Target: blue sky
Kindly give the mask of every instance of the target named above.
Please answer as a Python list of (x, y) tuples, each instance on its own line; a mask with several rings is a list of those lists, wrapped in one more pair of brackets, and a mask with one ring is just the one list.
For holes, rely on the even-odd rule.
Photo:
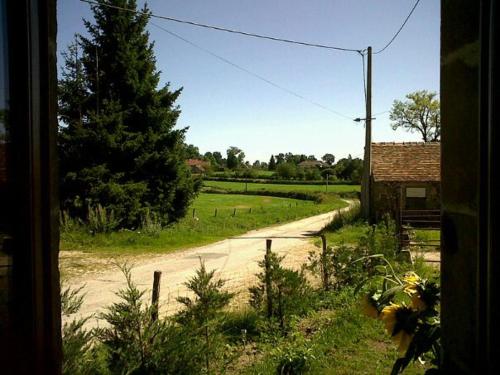
[[(250, 161), (257, 159), (267, 161), (272, 153), (287, 152), (313, 154), (319, 157), (328, 152), (339, 158), (349, 155), (362, 157), (364, 141), (363, 125), (333, 114), (259, 80), (170, 35), (150, 24), (151, 39), (155, 42), (158, 69), (162, 71), (160, 83), (170, 82), (173, 88), (184, 87), (178, 103), (183, 111), (177, 126), (189, 126), (186, 142), (196, 144), (202, 151), (225, 151), (230, 145), (242, 148)], [(149, 0), (148, 4), (153, 13), (256, 33), (350, 48), (362, 49), (370, 45), (376, 50), (384, 46), (397, 30), (414, 4), (415, 0), (209, 0)], [(152, 20), (157, 24), (245, 68), (309, 99), (350, 117), (364, 117), (364, 106), (361, 58), (358, 54), (317, 49), (266, 41), (159, 20)], [(440, 2), (436, 0), (422, 0), (395, 42), (383, 53), (373, 56), (373, 114), (389, 110), (394, 99), (401, 99), (409, 92), (422, 89), (439, 91), (439, 54)], [(90, 6), (77, 0), (58, 0), (58, 50), (63, 51), (77, 32), (84, 32), (82, 18), (91, 19)], [(388, 113), (377, 115), (373, 123), (373, 141), (419, 141), (418, 135), (390, 129)]]

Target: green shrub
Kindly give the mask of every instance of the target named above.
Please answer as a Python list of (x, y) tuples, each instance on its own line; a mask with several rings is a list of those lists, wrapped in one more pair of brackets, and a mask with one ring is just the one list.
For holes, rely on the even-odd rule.
[(62, 211), (61, 209), (60, 214), (60, 218), (59, 222), (60, 224), (59, 228), (62, 233), (68, 233), (77, 230), (81, 227), (82, 223), (79, 219), (71, 217), (68, 211)]
[(221, 330), (231, 343), (245, 343), (248, 341), (257, 339), (260, 333), (260, 323), (261, 317), (255, 309), (246, 308), (245, 309), (228, 312), (225, 315), (221, 325)]
[(159, 218), (157, 213), (153, 212), (148, 208), (147, 208), (144, 215), (142, 216), (141, 223), (140, 232), (152, 237), (158, 238), (162, 229), (162, 224)]
[(61, 298), (61, 309), (62, 315), (68, 319), (63, 325), (62, 330), (62, 349), (63, 353), (62, 370), (62, 374), (75, 375), (82, 375), (98, 373), (99, 362), (95, 359), (95, 352), (93, 349), (93, 335), (92, 331), (86, 330), (84, 327), (90, 317), (69, 320), (70, 315), (77, 313), (80, 309), (83, 302), (84, 295), (81, 292), (83, 287), (76, 289), (72, 289), (68, 287), (62, 287)]
[(250, 293), (250, 303), (252, 307), (266, 314), (267, 318), (277, 322), (282, 333), (286, 334), (290, 327), (290, 322), (293, 316), (300, 316), (305, 314), (312, 308), (314, 300), (314, 295), (311, 287), (304, 275), (303, 271), (297, 271), (282, 267), (281, 263), (284, 258), (277, 256), (274, 252), (270, 252), (263, 260), (258, 263), (262, 270), (257, 276), (259, 283), (249, 289)]
[(399, 241), (395, 221), (388, 215), (384, 215), (382, 220), (377, 224), (371, 226), (367, 231), (364, 236), (361, 237), (359, 241), (359, 246), (366, 249), (367, 254), (382, 254), (391, 260), (399, 251)]
[(333, 231), (337, 230), (348, 224), (352, 224), (360, 220), (360, 206), (359, 202), (353, 202), (349, 209), (343, 210), (337, 210), (336, 215), (332, 219), (325, 227), (321, 232), (326, 232)]
[(119, 224), (119, 220), (115, 219), (114, 210), (109, 210), (99, 204), (94, 207), (88, 207), (87, 220), (87, 224), (92, 233), (105, 233), (110, 232), (116, 228), (117, 228)]
[(289, 341), (288, 342), (272, 351), (271, 355), (277, 364), (276, 369), (276, 373), (279, 375), (300, 375), (306, 373), (310, 368), (311, 364), (316, 358), (314, 352), (314, 348), (305, 341), (302, 336), (295, 335), (294, 339)]
[(107, 369), (114, 374), (193, 374), (202, 372), (202, 349), (198, 339), (194, 333), (176, 325), (168, 319), (159, 320), (153, 318), (153, 312), (156, 307), (142, 303), (144, 291), (140, 291), (132, 281), (130, 268), (124, 265), (122, 269), (127, 282), (126, 288), (117, 292), (120, 301), (111, 305), (99, 316), (106, 322), (108, 327), (96, 329), (96, 336), (103, 347)]
[(194, 298), (184, 297), (176, 298), (180, 303), (184, 305), (184, 310), (178, 313), (176, 320), (182, 324), (185, 328), (191, 330), (198, 339), (198, 341), (202, 346), (202, 352), (204, 359), (204, 369), (207, 374), (216, 373), (220, 373), (232, 359), (232, 353), (225, 351), (225, 341), (223, 336), (220, 332), (221, 319), (223, 318), (222, 309), (226, 307), (234, 295), (234, 294), (221, 290), (226, 282), (223, 280), (214, 280), (214, 276), (215, 270), (208, 272), (203, 261), (200, 260), (200, 267), (196, 272), (195, 276), (185, 283), (189, 290), (194, 293)]

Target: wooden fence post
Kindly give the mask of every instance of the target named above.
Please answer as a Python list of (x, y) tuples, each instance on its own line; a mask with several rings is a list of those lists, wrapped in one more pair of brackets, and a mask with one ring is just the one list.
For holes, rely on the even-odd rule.
[(233, 215), (233, 217), (236, 216), (236, 208), (234, 208), (233, 213), (232, 217)]
[(270, 318), (272, 317), (273, 307), (272, 285), (271, 264), (271, 252), (272, 240), (267, 238), (266, 243), (265, 266), (265, 283), (266, 287), (267, 307), (267, 317)]
[(217, 212), (218, 212), (217, 208), (215, 208), (214, 217), (217, 217)]
[(323, 287), (326, 292), (329, 288), (329, 272), (328, 268), (327, 249), (327, 245), (326, 238), (324, 234), (320, 235), (322, 242), (322, 248), (321, 263), (322, 271)]
[(158, 319), (158, 310), (160, 291), (160, 283), (162, 271), (154, 271), (153, 289), (152, 292), (152, 320), (155, 321)]

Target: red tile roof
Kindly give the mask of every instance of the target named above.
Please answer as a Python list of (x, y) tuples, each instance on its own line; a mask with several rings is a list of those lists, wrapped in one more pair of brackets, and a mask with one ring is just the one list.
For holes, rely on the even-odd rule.
[(187, 159), (186, 162), (189, 166), (202, 166), (207, 164), (207, 162), (199, 159)]
[(418, 142), (394, 143), (385, 142), (381, 143), (372, 143), (372, 176), (375, 181), (396, 181), (435, 182), (440, 181), (440, 143), (434, 142), (430, 143)]

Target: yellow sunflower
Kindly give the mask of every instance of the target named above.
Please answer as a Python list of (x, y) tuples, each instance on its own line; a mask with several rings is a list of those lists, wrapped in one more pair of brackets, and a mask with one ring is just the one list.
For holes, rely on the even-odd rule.
[(399, 309), (403, 307), (402, 306), (398, 304), (391, 303), (391, 304), (383, 308), (380, 314), (380, 318), (383, 322), (388, 333), (392, 336), (397, 320), (396, 314)]
[(394, 343), (398, 346), (398, 351), (402, 354), (406, 352), (408, 348), (412, 341), (414, 335), (408, 333), (404, 330), (400, 330), (396, 335), (392, 336), (392, 339)]
[(421, 298), (420, 294), (416, 293), (411, 296), (411, 305), (415, 310), (419, 311), (423, 311), (427, 309), (427, 305), (423, 299)]
[[(382, 310), (380, 314), (380, 318), (384, 323), (386, 329), (392, 339), (398, 347), (398, 349), (402, 354), (407, 350), (413, 338), (413, 333), (410, 333), (405, 330), (402, 325), (403, 325), (405, 318), (411, 311), (409, 307), (402, 305), (391, 303)], [(400, 328), (395, 332), (396, 325)], [(398, 318), (404, 321), (398, 322)]]
[(369, 317), (373, 318), (377, 318), (379, 314), (379, 313), (373, 300), (371, 296), (372, 295), (366, 294), (362, 300), (361, 304), (361, 308), (364, 314)]
[(421, 282), (421, 279), (416, 273), (412, 272), (407, 272), (403, 277), (403, 281), (405, 284), (403, 289), (405, 293), (409, 295), (413, 295), (418, 292), (418, 286)]
[(403, 277), (403, 281), (407, 284), (411, 284), (415, 285), (421, 282), (421, 279), (415, 272), (411, 271), (409, 272), (407, 272)]

